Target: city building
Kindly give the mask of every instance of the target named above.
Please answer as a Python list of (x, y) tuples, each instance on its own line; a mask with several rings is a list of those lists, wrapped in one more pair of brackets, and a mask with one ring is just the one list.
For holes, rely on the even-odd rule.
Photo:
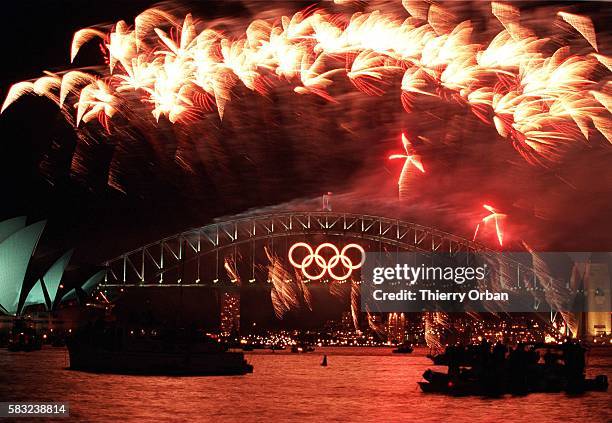
[(591, 340), (603, 336), (610, 336), (612, 333), (612, 304), (610, 280), (610, 274), (607, 261), (600, 261), (595, 257), (590, 257), (589, 261), (575, 263), (572, 272), (571, 287), (580, 291), (584, 291), (585, 295), (584, 312), (579, 320), (578, 334), (580, 338)]
[(404, 313), (389, 313), (386, 326), (387, 338), (389, 342), (398, 343), (403, 343), (406, 339), (406, 317)]
[(342, 313), (341, 320), (341, 326), (344, 331), (349, 332), (354, 331), (355, 329), (352, 314), (350, 311), (346, 311)]
[(229, 335), (239, 333), (240, 329), (240, 296), (239, 292), (223, 292), (221, 296), (220, 313), (220, 332), (221, 336), (226, 337), (231, 336)]

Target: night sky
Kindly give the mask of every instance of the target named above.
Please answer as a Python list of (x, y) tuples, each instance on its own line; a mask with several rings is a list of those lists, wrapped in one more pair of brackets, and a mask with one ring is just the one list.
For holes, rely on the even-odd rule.
[[(0, 210), (0, 219), (26, 214), (31, 221), (48, 218), (48, 224), (37, 254), (58, 254), (63, 249), (77, 247), (75, 259), (97, 263), (143, 243), (196, 225), (205, 224), (215, 217), (240, 212), (246, 209), (289, 200), (305, 193), (289, 192), (278, 188), (278, 195), (246, 199), (239, 193), (235, 201), (208, 190), (206, 178), (197, 179), (178, 171), (171, 175), (150, 173), (153, 179), (136, 178), (140, 188), (125, 195), (107, 187), (104, 174), (111, 147), (103, 145), (97, 147), (91, 164), (93, 177), (85, 182), (70, 176), (70, 158), (75, 149), (77, 138), (52, 103), (33, 97), (23, 98), (1, 117), (0, 169), (3, 198)], [(72, 66), (69, 61), (69, 46), (74, 32), (90, 25), (115, 22), (121, 18), (129, 22), (139, 13), (157, 2), (149, 1), (103, 1), (88, 2), (63, 0), (50, 2), (27, 1), (11, 2), (3, 7), (5, 30), (12, 40), (4, 48), (5, 59), (0, 74), (0, 95), (3, 99), (12, 83), (40, 76), (43, 70), (60, 70), (81, 65), (102, 64), (97, 43), (86, 46)], [(245, 16), (247, 12), (240, 2), (182, 2), (195, 15), (209, 19), (225, 16)], [(54, 177), (51, 183), (40, 170), (46, 154), (53, 158)], [(188, 185), (202, 185), (196, 192), (183, 192)], [(294, 2), (298, 11), (302, 3)], [(145, 167), (141, 162), (134, 165)]]
[[(3, 198), (0, 209), (0, 219), (26, 214), (29, 223), (47, 218), (47, 225), (30, 266), (25, 285), (29, 284), (67, 249), (76, 248), (65, 279), (68, 285), (82, 283), (102, 261), (143, 244), (194, 226), (203, 225), (218, 217), (304, 197), (315, 198), (321, 193), (320, 182), (326, 183), (328, 189), (342, 187), (353, 166), (336, 167), (341, 161), (335, 161), (334, 168), (341, 172), (315, 172), (308, 178), (295, 174), (286, 166), (271, 171), (264, 196), (257, 193), (260, 183), (240, 167), (250, 162), (243, 159), (228, 171), (239, 175), (228, 185), (230, 192), (222, 192), (204, 175), (195, 176), (176, 169), (162, 172), (150, 171), (143, 177), (137, 169), (130, 179), (136, 187), (127, 195), (107, 187), (105, 175), (108, 170), (108, 157), (113, 148), (106, 145), (93, 146), (89, 177), (86, 181), (70, 174), (70, 162), (77, 145), (77, 137), (53, 104), (35, 96), (25, 96), (0, 117), (0, 181)], [(40, 76), (43, 70), (61, 70), (73, 67), (103, 64), (96, 42), (84, 47), (74, 64), (69, 63), (69, 47), (74, 32), (87, 26), (124, 19), (129, 22), (139, 13), (157, 2), (150, 1), (120, 1), (88, 2), (63, 0), (51, 2), (12, 2), (3, 7), (5, 31), (14, 36), (4, 50), (6, 59), (0, 72), (0, 96), (4, 99), (10, 85), (19, 81)], [(238, 2), (182, 2), (194, 15), (207, 19), (248, 16), (249, 12)], [(177, 309), (179, 293), (164, 291), (138, 294), (124, 298), (130, 305), (128, 315), (136, 315), (150, 306), (150, 299), (162, 309)], [(181, 301), (185, 316), (197, 314), (203, 317), (202, 307), (209, 309), (204, 320), (214, 322), (216, 313), (210, 306), (209, 293), (195, 291)], [(268, 305), (266, 312), (258, 314), (258, 321), (273, 322), (269, 291), (265, 290), (251, 296), (251, 306), (247, 300), (242, 307), (260, 310), (262, 301)], [(273, 157), (268, 158), (269, 164), (286, 162), (284, 155), (291, 155), (279, 137), (270, 148)], [(319, 313), (317, 323), (334, 316), (347, 305), (341, 301), (328, 313)], [(286, 322), (303, 321), (303, 313), (293, 312), (287, 317)], [(140, 154), (132, 164), (146, 168), (146, 161)], [(43, 170), (46, 157), (50, 159), (52, 170), (48, 173)], [(308, 3), (290, 2), (295, 12)], [(321, 298), (327, 305), (321, 309), (328, 310), (329, 299)]]

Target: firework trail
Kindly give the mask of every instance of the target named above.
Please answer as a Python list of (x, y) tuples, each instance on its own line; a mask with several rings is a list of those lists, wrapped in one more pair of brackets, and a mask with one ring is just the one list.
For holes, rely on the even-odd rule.
[(369, 311), (366, 311), (366, 316), (369, 328), (374, 332), (379, 335), (383, 335), (385, 332), (385, 328), (383, 324), (382, 323), (378, 323), (374, 318), (373, 314)]
[(439, 327), (444, 327), (444, 328), (448, 327), (449, 323), (448, 316), (446, 313), (442, 312), (435, 312), (434, 315), (434, 323)]
[[(334, 86), (343, 78), (365, 95), (378, 96), (398, 86), (393, 80), (401, 81), (398, 94), (406, 111), (411, 112), (423, 96), (464, 107), (486, 124), (493, 126), (501, 137), (508, 140), (529, 163), (546, 166), (561, 159), (566, 149), (576, 142), (589, 141), (599, 133), (611, 142), (609, 70), (611, 59), (600, 53), (592, 23), (588, 18), (560, 11), (557, 17), (586, 39), (593, 52), (586, 54), (573, 54), (568, 46), (553, 48), (551, 40), (537, 37), (533, 31), (521, 25), (519, 10), (512, 5), (492, 2), (491, 12), (505, 28), (486, 43), (477, 43), (471, 21), (457, 22), (453, 13), (434, 3), (404, 1), (405, 15), (377, 10), (350, 15), (334, 14), (313, 7), (276, 21), (253, 20), (239, 38), (229, 36), (196, 20), (189, 13), (181, 19), (160, 7), (148, 9), (136, 17), (132, 26), (121, 20), (110, 29), (102, 27), (85, 28), (75, 33), (70, 50), (73, 61), (82, 46), (95, 40), (101, 43), (108, 66), (96, 71), (73, 70), (15, 84), (10, 89), (0, 111), (1, 113), (22, 95), (33, 94), (50, 98), (67, 114), (75, 115), (69, 121), (77, 127), (97, 121), (105, 131), (111, 132), (118, 117), (135, 125), (153, 125), (163, 118), (174, 124), (189, 125), (213, 111), (223, 118), (227, 104), (241, 87), (264, 96), (275, 81), (288, 82), (298, 95), (314, 95), (333, 102), (340, 101), (334, 93)], [(401, 157), (422, 171), (413, 152)], [(153, 116), (154, 122), (149, 124), (147, 116)]]
[(356, 282), (352, 282), (351, 285), (350, 299), (351, 305), (351, 313), (355, 330), (359, 330), (360, 328), (359, 324), (360, 306), (360, 286)]
[(475, 241), (479, 232), (481, 225), (484, 226), (490, 221), (493, 221), (495, 228), (495, 232), (500, 246), (504, 245), (503, 244), (503, 221), (506, 219), (507, 215), (499, 212), (493, 207), (489, 205), (485, 204), (483, 206), (490, 214), (484, 217), (477, 225), (474, 232), (473, 241)]
[(552, 274), (545, 260), (533, 248), (523, 241), (522, 243), (526, 251), (528, 251), (532, 259), (532, 268), (535, 273), (537, 280), (542, 287), (543, 288), (548, 288), (544, 290), (547, 303), (559, 310), (563, 310), (563, 298), (567, 298), (570, 293), (563, 282), (552, 277)]
[[(492, 256), (483, 256), (491, 272), (491, 274), (489, 278), (477, 281), (478, 288), (482, 290), (487, 290), (502, 291), (506, 290), (508, 286), (507, 281), (512, 281), (510, 274), (509, 264), (501, 255), (497, 254)], [(483, 303), (483, 306), (490, 312), (494, 312), (495, 306), (493, 302), (489, 304)]]
[(296, 282), (298, 291), (301, 295), (301, 298), (303, 298), (304, 304), (311, 312), (313, 310), (312, 303), (312, 295), (308, 287), (302, 278), (298, 275), (296, 275)]
[(311, 311), (313, 310), (312, 301), (312, 294), (304, 281), (298, 274), (292, 275), (283, 265), (283, 261), (266, 247), (264, 250), (267, 258), (270, 264), (267, 267), (268, 275), (268, 279), (272, 285), (271, 294), (272, 305), (276, 316), (281, 320), (287, 312), (298, 308), (303, 304)]
[[(484, 162), (506, 166), (521, 177), (525, 188), (536, 189), (553, 170), (527, 166), (505, 154), (514, 147), (530, 164), (554, 167), (555, 173), (567, 164), (577, 167), (582, 162), (564, 154), (579, 151), (584, 155), (590, 147), (606, 145), (612, 131), (611, 59), (607, 55), (605, 38), (598, 39), (589, 18), (566, 12), (543, 11), (556, 28), (527, 27), (531, 15), (522, 16), (515, 5), (500, 3), (470, 7), (474, 22), (457, 18), (464, 10), (448, 2), (448, 9), (431, 2), (405, 1), (401, 2), (336, 2), (343, 7), (323, 3), (293, 14), (276, 10), (279, 19), (227, 18), (206, 22), (164, 4), (145, 11), (132, 21), (82, 29), (74, 34), (69, 56), (75, 61), (84, 46), (100, 44), (106, 65), (45, 73), (41, 78), (12, 85), (0, 110), (4, 111), (24, 94), (43, 96), (57, 105), (79, 139), (72, 155), (70, 173), (86, 186), (97, 182), (95, 171), (109, 172), (101, 182), (122, 193), (134, 193), (150, 183), (130, 173), (130, 168), (144, 170), (150, 158), (157, 165), (150, 172), (185, 190), (181, 173), (199, 176), (238, 207), (251, 206), (241, 193), (246, 178), (265, 194), (278, 195), (275, 161), (264, 159), (286, 155), (281, 143), (291, 144), (291, 175), (281, 178), (313, 180), (329, 168), (330, 156), (343, 160), (372, 156), (379, 171), (382, 156), (402, 167), (397, 180), (401, 199), (410, 194), (413, 204), (401, 203), (403, 215), (436, 208), (440, 214), (456, 215), (469, 207), (469, 216), (449, 222), (448, 229), (472, 234), (478, 210), (464, 199), (472, 194), (458, 187), (479, 184), (471, 170)], [(484, 192), (518, 224), (515, 204), (531, 195), (532, 208), (562, 210), (531, 191), (512, 191), (512, 203), (496, 196), (506, 188), (509, 171), (500, 168), (490, 175), (480, 174)], [(375, 112), (380, 114), (375, 130), (386, 128), (380, 145), (404, 132), (402, 145), (392, 149), (358, 142), (335, 151), (322, 121), (342, 129), (333, 134), (366, 141)], [(383, 208), (390, 199), (379, 184), (384, 180), (365, 170), (352, 185), (352, 202), (377, 195)], [(478, 138), (485, 131), (509, 142), (484, 149), (482, 161), (469, 151), (485, 146)], [(496, 222), (497, 243), (511, 249), (513, 233), (504, 234), (499, 223), (508, 219), (491, 218), (487, 230)], [(455, 153), (472, 156), (446, 175), (441, 162), (452, 164)], [(52, 157), (46, 156), (40, 168), (53, 184)], [(452, 186), (452, 196), (434, 190), (446, 188), (461, 172), (465, 179)], [(190, 188), (203, 197), (211, 195), (208, 184)], [(268, 134), (279, 140), (277, 145), (260, 140)], [(100, 165), (103, 148), (109, 163)], [(320, 193), (339, 187), (335, 186), (321, 186)], [(485, 224), (480, 222), (478, 237), (482, 237)], [(334, 201), (341, 205), (342, 194), (338, 192)], [(377, 184), (366, 196), (362, 191)], [(481, 22), (486, 7), (487, 22)], [(253, 194), (253, 203), (263, 197)]]
[[(351, 316), (355, 330), (360, 330), (359, 321), (359, 317), (361, 313), (360, 306), (360, 285), (352, 280), (352, 282), (346, 281), (341, 282), (335, 281), (329, 284), (329, 294), (334, 297), (341, 299), (348, 299), (350, 303), (350, 308)], [(368, 323), (371, 327), (372, 325), (369, 312), (366, 312), (368, 319)]]
[[(590, 261), (585, 263), (574, 263), (572, 271), (572, 278), (575, 282), (572, 287), (574, 289), (582, 289), (588, 282), (588, 276), (590, 273)], [(575, 313), (563, 311), (559, 311), (569, 330), (574, 337), (578, 336), (579, 334), (581, 324), (581, 319), (584, 314), (582, 313)]]
[(241, 258), (238, 254), (237, 258), (234, 254), (227, 256), (224, 260), (224, 268), (226, 271), (231, 283), (235, 284), (239, 286), (241, 285), (241, 279), (237, 267), (237, 263)]
[(295, 291), (291, 283), (291, 275), (284, 267), (281, 259), (275, 255), (266, 246), (265, 253), (269, 261), (268, 270), (268, 279), (272, 285), (271, 294), (272, 303), (275, 314), (279, 319), (283, 318), (286, 312), (299, 307), (299, 302)]
[(389, 156), (389, 160), (400, 159), (404, 160), (404, 164), (398, 180), (400, 198), (405, 189), (406, 181), (410, 167), (414, 167), (422, 173), (426, 173), (420, 157), (420, 156), (415, 154), (413, 150), (412, 145), (403, 132), (401, 135), (401, 139), (405, 152), (404, 154), (393, 154)]
[(439, 351), (443, 349), (440, 340), (439, 332), (436, 326), (436, 316), (437, 312), (423, 312), (425, 343), (431, 351)]
[(579, 328), (579, 319), (576, 313), (573, 313), (565, 311), (561, 311), (560, 313), (564, 322), (572, 337), (577, 337)]
[[(521, 241), (522, 246), (531, 255), (531, 264), (530, 268), (534, 273), (536, 280), (526, 279), (521, 280), (524, 286), (533, 283), (532, 289), (529, 290), (537, 303), (546, 303), (554, 310), (559, 310), (564, 322), (574, 335), (576, 334), (578, 322), (574, 313), (564, 310), (567, 304), (563, 301), (571, 296), (571, 291), (562, 280), (555, 278), (549, 267), (543, 257), (524, 241)], [(494, 271), (487, 280), (479, 283), (479, 288), (483, 290), (488, 289), (495, 291), (500, 291), (508, 288), (508, 283), (514, 279), (509, 274), (515, 270), (511, 270), (508, 262), (502, 259), (500, 255), (486, 258), (490, 269)], [(535, 281), (542, 287), (542, 290), (536, 290)], [(491, 303), (489, 312), (496, 307)]]
[(329, 294), (337, 298), (346, 298), (349, 294), (350, 296), (347, 286), (349, 286), (345, 283), (333, 283), (329, 284)]
[(544, 259), (533, 248), (523, 241), (522, 243), (526, 251), (530, 252), (532, 259), (532, 268), (536, 275), (538, 281), (542, 286), (546, 302), (554, 309), (559, 310), (564, 322), (574, 336), (578, 333), (578, 321), (575, 314), (564, 309), (563, 298), (569, 298), (571, 292), (564, 282), (553, 277), (549, 267)]

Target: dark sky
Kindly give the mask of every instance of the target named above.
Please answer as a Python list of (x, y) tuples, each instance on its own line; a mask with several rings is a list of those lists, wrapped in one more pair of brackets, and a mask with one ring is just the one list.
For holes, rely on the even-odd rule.
[[(133, 188), (125, 195), (105, 186), (104, 174), (114, 147), (112, 143), (96, 146), (89, 151), (92, 176), (85, 182), (69, 175), (70, 159), (76, 148), (76, 137), (52, 103), (40, 98), (25, 95), (0, 116), (0, 187), (3, 194), (0, 209), (0, 219), (25, 214), (32, 220), (47, 218), (49, 222), (40, 254), (48, 247), (55, 254), (68, 247), (77, 246), (76, 258), (96, 263), (137, 245), (192, 226), (203, 224), (215, 217), (300, 198), (316, 196), (328, 190), (339, 190), (350, 184), (356, 173), (370, 157), (384, 153), (392, 144), (371, 148), (366, 154), (344, 154), (355, 140), (342, 135), (329, 136), (336, 151), (313, 151), (313, 157), (321, 168), (304, 170), (292, 155), (302, 151), (293, 147), (303, 134), (283, 131), (283, 127), (290, 128), (295, 120), (307, 120), (313, 110), (325, 116), (328, 105), (315, 100), (306, 106), (302, 103), (277, 106), (303, 108), (292, 116), (284, 114), (273, 122), (279, 128), (270, 134), (266, 117), (261, 117), (250, 130), (262, 131), (262, 138), (271, 139), (268, 151), (258, 152), (267, 168), (280, 167), (275, 175), (271, 169), (265, 174), (250, 172), (254, 156), (240, 153), (229, 140), (237, 135), (227, 122), (221, 133), (228, 141), (223, 154), (232, 158), (227, 175), (207, 168), (194, 176), (178, 171), (167, 172), (156, 164), (147, 167), (147, 160), (129, 163)], [(74, 65), (69, 64), (69, 47), (73, 33), (80, 28), (124, 19), (130, 24), (135, 16), (155, 2), (141, 0), (59, 1), (11, 1), (3, 6), (3, 30), (7, 41), (3, 45), (3, 61), (0, 73), (0, 97), (4, 98), (10, 85), (18, 81), (40, 76), (43, 70), (58, 70), (101, 63), (95, 42), (83, 48)], [(209, 20), (221, 17), (245, 17), (251, 12), (240, 1), (192, 1), (181, 3), (196, 16)], [(603, 3), (526, 2), (523, 9), (571, 5), (574, 11), (584, 12), (594, 17), (598, 32), (610, 30), (604, 26), (610, 9)], [(389, 117), (368, 109), (360, 118), (370, 127), (380, 127), (380, 135), (392, 137), (395, 145), (395, 134), (385, 132)], [(339, 124), (330, 117), (320, 123), (322, 135), (331, 135)], [(40, 170), (46, 156), (53, 164), (52, 185)], [(277, 2), (249, 2), (260, 10), (281, 4)], [(284, 2), (285, 8), (298, 10), (309, 2)], [(239, 119), (246, 106), (237, 105), (234, 112)], [(233, 179), (229, 187), (215, 179)], [(460, 157), (454, 165), (462, 164)]]
[[(75, 148), (76, 138), (54, 105), (40, 98), (25, 96), (2, 115), (0, 121), (2, 140), (0, 144), (0, 181), (3, 199), (0, 208), (0, 219), (25, 214), (33, 221), (47, 217), (48, 223), (38, 254), (44, 254), (47, 248), (55, 255), (64, 248), (77, 247), (75, 259), (98, 262), (144, 242), (199, 224), (205, 224), (210, 218), (245, 210), (245, 204), (235, 206), (221, 203), (213, 197), (199, 195), (195, 198), (179, 192), (183, 181), (164, 176), (157, 184), (147, 180), (148, 192), (137, 191), (124, 195), (96, 183), (76, 181), (69, 176), (70, 157)], [(0, 98), (4, 98), (11, 83), (41, 76), (43, 70), (57, 70), (102, 63), (96, 43), (85, 47), (73, 65), (69, 64), (69, 50), (72, 36), (76, 30), (99, 23), (112, 23), (122, 19), (132, 23), (135, 16), (156, 2), (138, 0), (120, 1), (114, 0), (89, 2), (60, 0), (47, 2), (33, 1), (9, 2), (3, 6), (3, 27), (12, 40), (3, 47), (4, 60), (0, 75)], [(181, 2), (196, 15), (209, 20), (223, 16), (242, 16), (246, 12), (239, 2), (210, 2)], [(57, 178), (51, 184), (41, 173), (41, 162), (46, 154), (51, 154)], [(90, 165), (103, 171), (110, 149), (100, 145)], [(275, 203), (276, 197), (259, 202), (250, 202), (246, 207)], [(54, 156), (54, 143), (61, 146)], [(191, 178), (179, 174), (178, 179)]]
[[(281, 168), (268, 184), (267, 195), (256, 195), (251, 187), (260, 183), (243, 172), (229, 193), (222, 193), (202, 175), (194, 176), (178, 171), (148, 173), (147, 177), (135, 176), (131, 178), (137, 188), (127, 195), (108, 188), (105, 179), (111, 147), (101, 145), (92, 147), (89, 167), (93, 170), (86, 182), (70, 175), (70, 160), (78, 144), (73, 131), (52, 103), (34, 96), (24, 96), (0, 117), (0, 190), (2, 197), (0, 204), (0, 220), (25, 214), (31, 222), (46, 218), (48, 223), (29, 270), (29, 280), (34, 281), (33, 276), (43, 271), (67, 249), (76, 248), (65, 283), (80, 283), (92, 273), (93, 266), (125, 251), (187, 228), (208, 223), (215, 217), (241, 212), (249, 208), (270, 205), (304, 196), (320, 195), (315, 172), (312, 183), (304, 184), (303, 178), (291, 176), (290, 169)], [(102, 63), (96, 43), (83, 48), (74, 65), (69, 64), (69, 50), (73, 32), (91, 25), (116, 22), (120, 18), (132, 23), (134, 16), (156, 2), (136, 0), (84, 2), (59, 0), (51, 2), (27, 1), (11, 2), (3, 7), (3, 26), (12, 41), (5, 46), (3, 66), (0, 71), (0, 96), (3, 100), (11, 84), (40, 76), (43, 70), (57, 70)], [(210, 19), (226, 16), (241, 16), (248, 14), (239, 2), (181, 2), (198, 17)], [(251, 296), (242, 308), (259, 310), (257, 319), (264, 322), (273, 322), (268, 289)], [(146, 306), (149, 295), (158, 306), (161, 293), (163, 308), (173, 309), (170, 298), (178, 300), (179, 292), (161, 291), (126, 297), (125, 301)], [(195, 314), (211, 301), (207, 293), (198, 291), (190, 294), (191, 306), (185, 302), (186, 314)], [(53, 178), (51, 182), (40, 169), (46, 156), (51, 158)], [(330, 188), (342, 186), (345, 178), (327, 175), (322, 178), (328, 182), (335, 181)], [(286, 321), (303, 321), (301, 312), (293, 312)], [(271, 162), (283, 162), (283, 151), (280, 147)], [(326, 312), (317, 314), (318, 323), (332, 316)], [(333, 314), (346, 307), (332, 306)], [(297, 11), (304, 4), (293, 1)], [(324, 295), (319, 301), (329, 305)], [(351, 173), (344, 168), (343, 177)]]
[[(49, 150), (54, 140), (70, 145), (74, 143), (76, 139), (53, 105), (39, 99), (27, 97), (15, 105), (15, 109), (4, 114), (0, 120), (0, 131), (3, 141), (0, 146), (1, 178), (3, 197), (0, 216), (7, 217), (24, 214), (32, 220), (47, 218), (49, 222), (43, 240), (49, 239), (56, 243), (64, 239), (66, 246), (73, 242), (78, 233), (87, 233), (101, 216), (107, 216), (106, 224), (112, 221), (121, 222), (121, 215), (131, 215), (137, 208), (119, 199), (109, 198), (106, 192), (90, 192), (66, 179), (53, 188), (39, 172), (39, 164), (43, 155)], [(131, 1), (106, 1), (102, 2), (60, 1), (47, 2), (31, 1), (9, 2), (3, 6), (3, 24), (14, 41), (6, 45), (0, 80), (0, 92), (3, 99), (11, 83), (39, 76), (43, 70), (61, 69), (69, 66), (69, 47), (73, 33), (80, 28), (106, 21), (110, 22), (124, 16), (129, 19), (153, 2), (135, 0)], [(49, 244), (42, 242), (41, 248)]]

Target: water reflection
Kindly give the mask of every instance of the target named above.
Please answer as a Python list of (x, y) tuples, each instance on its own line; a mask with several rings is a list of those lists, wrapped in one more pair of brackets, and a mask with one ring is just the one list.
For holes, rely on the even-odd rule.
[[(502, 399), (458, 398), (424, 394), (416, 387), (423, 371), (432, 364), (419, 349), (409, 356), (391, 354), (390, 349), (342, 348), (321, 348), (312, 354), (292, 354), (288, 352), (255, 352), (247, 355), (255, 369), (253, 374), (233, 377), (166, 377), (99, 375), (66, 370), (67, 354), (65, 349), (47, 349), (31, 353), (11, 353), (0, 349), (0, 400), (70, 401), (71, 417), (90, 422), (113, 421), (234, 421), (293, 421), (461, 421), (482, 422), (501, 421), (528, 416), (535, 421), (594, 422), (612, 421), (612, 393), (593, 392), (579, 397), (570, 397), (564, 394), (533, 394), (526, 397), (506, 397)], [(602, 373), (612, 379), (612, 351), (590, 354), (587, 374)], [(323, 354), (328, 355), (328, 367), (320, 366)]]

